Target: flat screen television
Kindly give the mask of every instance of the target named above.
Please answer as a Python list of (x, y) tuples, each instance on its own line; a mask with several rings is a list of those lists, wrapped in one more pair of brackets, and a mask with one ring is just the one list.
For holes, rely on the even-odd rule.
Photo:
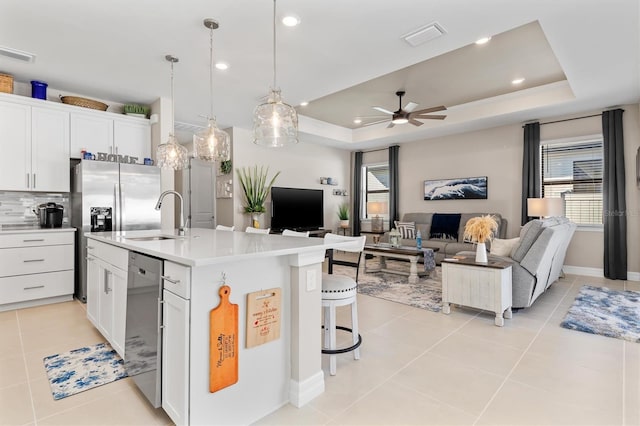
[(280, 231), (286, 229), (301, 231), (308, 231), (320, 229), (324, 226), (323, 190), (319, 189), (308, 189), (275, 187), (271, 187), (271, 229), (275, 231)]

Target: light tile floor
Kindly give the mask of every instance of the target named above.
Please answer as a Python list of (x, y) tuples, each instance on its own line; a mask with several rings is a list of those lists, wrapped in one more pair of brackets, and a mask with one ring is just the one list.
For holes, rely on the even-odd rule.
[[(257, 422), (266, 425), (346, 424), (377, 425), (401, 424), (526, 425), (640, 425), (640, 344), (562, 329), (558, 326), (582, 284), (603, 285), (615, 289), (640, 290), (640, 283), (616, 281), (569, 275), (553, 285), (531, 308), (519, 311), (501, 328), (493, 326), (493, 315), (469, 309), (454, 308), (449, 316), (365, 296), (359, 296), (359, 315), (363, 339), (360, 361), (354, 361), (351, 354), (339, 355), (337, 376), (329, 376), (327, 359), (323, 359), (327, 391), (300, 410), (288, 405)], [(130, 381), (126, 379), (53, 402), (42, 362), (42, 357), (105, 340), (86, 319), (84, 306), (76, 301), (0, 313), (0, 425), (44, 424), (73, 425), (107, 424), (112, 425), (161, 425), (172, 423), (162, 410), (154, 410)], [(339, 311), (339, 321), (349, 325), (347, 310)]]

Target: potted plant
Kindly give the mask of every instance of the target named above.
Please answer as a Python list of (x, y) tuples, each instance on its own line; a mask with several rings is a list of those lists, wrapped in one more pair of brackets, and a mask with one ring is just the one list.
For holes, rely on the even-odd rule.
[(267, 177), (269, 168), (259, 167), (259, 170), (257, 165), (252, 168), (245, 168), (237, 169), (238, 176), (244, 193), (244, 211), (251, 214), (252, 222), (252, 227), (259, 228), (259, 216), (265, 212), (265, 202), (271, 188), (275, 180), (280, 173), (278, 171), (268, 182)]
[(464, 238), (470, 240), (474, 243), (477, 243), (476, 254), (476, 262), (481, 263), (487, 263), (487, 259), (486, 242), (492, 239), (494, 232), (498, 230), (498, 225), (494, 217), (490, 215), (486, 215), (484, 216), (474, 217), (468, 220), (465, 226), (464, 234)]
[(340, 227), (343, 228), (348, 228), (349, 226), (349, 205), (346, 203), (339, 205), (337, 214), (339, 218), (340, 222)]

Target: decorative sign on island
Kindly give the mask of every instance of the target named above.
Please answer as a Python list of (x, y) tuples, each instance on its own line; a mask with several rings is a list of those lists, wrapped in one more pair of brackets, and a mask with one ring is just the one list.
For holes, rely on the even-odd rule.
[(210, 311), (210, 392), (212, 393), (234, 384), (238, 382), (238, 305), (230, 303), (229, 298), (231, 290), (229, 286), (224, 285), (219, 289), (220, 301), (218, 306)]
[(247, 294), (247, 310), (246, 333), (246, 347), (249, 348), (279, 339), (280, 335), (281, 309), (281, 288), (273, 288), (266, 290)]

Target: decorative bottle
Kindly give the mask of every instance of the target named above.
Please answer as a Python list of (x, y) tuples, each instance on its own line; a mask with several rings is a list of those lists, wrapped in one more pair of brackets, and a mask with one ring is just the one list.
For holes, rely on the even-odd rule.
[(420, 230), (418, 230), (416, 234), (416, 245), (417, 249), (422, 249), (422, 239)]

